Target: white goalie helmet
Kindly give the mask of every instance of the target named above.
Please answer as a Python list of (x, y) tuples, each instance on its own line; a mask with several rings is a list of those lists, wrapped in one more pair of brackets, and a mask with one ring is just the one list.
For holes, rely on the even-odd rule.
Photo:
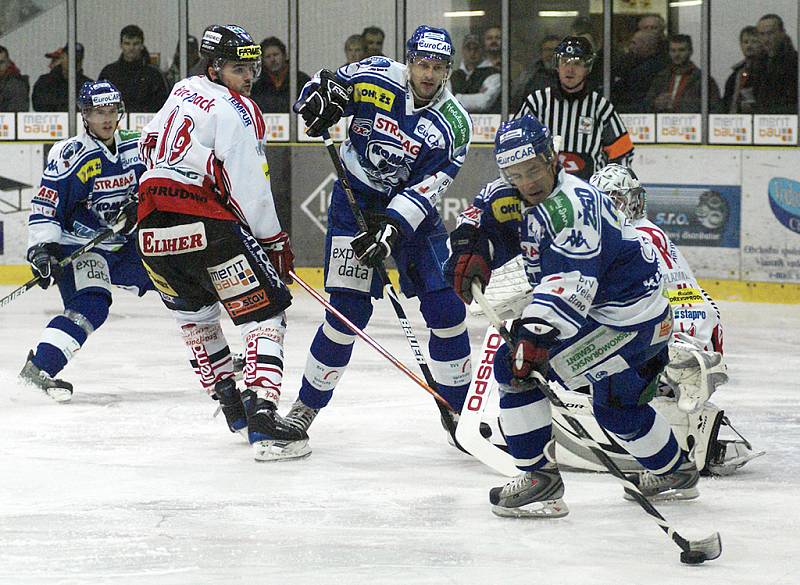
[(614, 199), (617, 207), (628, 219), (633, 220), (639, 219), (645, 216), (646, 196), (646, 191), (641, 185), (636, 175), (630, 168), (614, 163), (610, 163), (600, 170), (593, 174), (589, 180), (591, 184), (607, 194)]

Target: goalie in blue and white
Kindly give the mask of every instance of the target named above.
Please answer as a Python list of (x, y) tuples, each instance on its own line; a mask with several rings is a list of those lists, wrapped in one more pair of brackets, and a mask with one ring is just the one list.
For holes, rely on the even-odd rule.
[(633, 479), (647, 497), (697, 498), (698, 470), (682, 451), (667, 421), (648, 404), (654, 393), (659, 374), (668, 360), (668, 343), (672, 330), (672, 315), (663, 290), (654, 250), (643, 242), (612, 201), (593, 186), (559, 168), (550, 131), (531, 115), (502, 124), (495, 139), (496, 160), (502, 177), (485, 186), (450, 237), (451, 253), (444, 270), (456, 291), (466, 303), (472, 302), (471, 285), (476, 278), (484, 288), (490, 280), (490, 271), (522, 252), (525, 269), (533, 290), (532, 300), (512, 326), (515, 347), (502, 346), (495, 357), (494, 372), (501, 390), (500, 417), (509, 448), (521, 475), (507, 484), (489, 491), (493, 512), (502, 516), (558, 517), (569, 513), (562, 499), (564, 488), (557, 464), (544, 454), (552, 436), (552, 416), (549, 402), (533, 380), (533, 371), (569, 388), (591, 385), (595, 419), (649, 472)]
[[(420, 25), (406, 43), (406, 64), (378, 56), (340, 67), (335, 73), (323, 69), (306, 84), (294, 109), (304, 117), (310, 135), (319, 135), (343, 116), (352, 116), (347, 138), (339, 149), (343, 165), (358, 205), (367, 222), (367, 230), (360, 230), (340, 181), (335, 182), (328, 214), (325, 263), (325, 288), (332, 304), (360, 328), (365, 328), (372, 314), (372, 299), (382, 296), (381, 283), (373, 268), (392, 255), (399, 271), (401, 290), (408, 297), (416, 296), (430, 334), (429, 348), (431, 369), (441, 394), (457, 412), (461, 409), (471, 377), (469, 340), (465, 325), (466, 310), (444, 278), (440, 267), (447, 257), (447, 234), (436, 206), (465, 161), (471, 134), (471, 118), (445, 87), (452, 66), (453, 48), (449, 33), (443, 29)], [(320, 409), (327, 405), (350, 360), (355, 336), (329, 312), (312, 342), (298, 398), (286, 418), (306, 430)]]
[[(78, 102), (83, 118), (85, 132), (57, 143), (51, 148), (38, 191), (32, 198), (29, 219), (29, 246), (27, 257), (42, 289), (57, 283), (65, 309), (48, 323), (35, 351), (30, 352), (19, 378), (40, 389), (59, 402), (70, 401), (73, 385), (56, 377), (92, 333), (106, 321), (112, 300), (112, 284), (142, 294), (154, 288), (142, 265), (131, 233), (136, 223), (136, 206), (135, 193), (144, 167), (138, 156), (138, 132), (118, 131), (118, 123), (124, 113), (124, 104), (117, 88), (107, 81), (85, 82), (80, 91)], [(120, 223), (124, 217), (125, 223), (119, 231), (63, 268), (59, 262), (107, 228)]]

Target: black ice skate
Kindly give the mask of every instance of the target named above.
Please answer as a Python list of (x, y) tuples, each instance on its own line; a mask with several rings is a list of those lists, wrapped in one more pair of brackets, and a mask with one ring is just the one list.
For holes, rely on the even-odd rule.
[(490, 489), (489, 495), (492, 511), (496, 516), (507, 517), (556, 518), (566, 516), (570, 511), (562, 499), (564, 492), (564, 485), (556, 463), (548, 462), (545, 466), (535, 471), (524, 472), (503, 486)]
[[(659, 476), (649, 471), (639, 474), (627, 476), (628, 480), (635, 484), (646, 498), (651, 501), (672, 500), (685, 500), (697, 498), (700, 494), (697, 486), (700, 475), (694, 462), (686, 459), (677, 470), (667, 475)], [(624, 496), (625, 500), (635, 500), (628, 490), (625, 490)]]
[(258, 461), (273, 461), (303, 458), (310, 455), (311, 450), (308, 444), (308, 436), (306, 432), (286, 422), (277, 412), (277, 407), (273, 402), (260, 398), (254, 391), (247, 389), (242, 394), (242, 400), (244, 404), (247, 418), (249, 440), (254, 450), (254, 458)]
[(247, 418), (241, 396), (234, 379), (230, 378), (216, 383), (213, 398), (219, 401), (220, 405), (220, 409), (224, 415), (229, 428), (232, 433), (240, 433), (247, 439)]
[(73, 389), (72, 384), (63, 380), (51, 378), (47, 373), (39, 369), (33, 362), (34, 352), (30, 351), (25, 364), (19, 375), (20, 380), (41, 390), (54, 400), (63, 403), (68, 402), (72, 399)]
[(319, 412), (320, 412), (320, 409), (315, 409), (306, 405), (298, 398), (293, 404), (289, 411), (284, 419), (286, 423), (295, 427), (305, 432), (307, 432), (310, 426)]

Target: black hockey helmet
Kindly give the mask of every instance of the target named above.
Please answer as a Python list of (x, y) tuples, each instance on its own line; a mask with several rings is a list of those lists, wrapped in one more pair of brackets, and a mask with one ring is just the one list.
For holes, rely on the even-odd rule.
[(563, 39), (553, 52), (553, 68), (557, 70), (561, 59), (576, 59), (581, 61), (590, 71), (595, 58), (594, 50), (591, 43), (587, 38), (579, 36), (570, 36)]
[(200, 54), (207, 59), (209, 64), (215, 67), (220, 67), (227, 61), (253, 63), (260, 74), (261, 58), (261, 46), (257, 44), (246, 30), (238, 25), (210, 25), (204, 32), (200, 45)]

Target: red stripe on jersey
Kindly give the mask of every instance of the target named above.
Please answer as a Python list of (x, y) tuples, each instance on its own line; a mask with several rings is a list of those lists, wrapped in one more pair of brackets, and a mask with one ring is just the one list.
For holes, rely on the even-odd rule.
[(236, 216), (224, 204), (220, 199), (218, 193), (207, 187), (208, 183), (204, 182), (204, 187), (183, 183), (173, 179), (155, 177), (143, 180), (139, 187), (140, 200), (138, 208), (138, 219), (141, 220), (156, 210), (217, 219), (236, 221)]

